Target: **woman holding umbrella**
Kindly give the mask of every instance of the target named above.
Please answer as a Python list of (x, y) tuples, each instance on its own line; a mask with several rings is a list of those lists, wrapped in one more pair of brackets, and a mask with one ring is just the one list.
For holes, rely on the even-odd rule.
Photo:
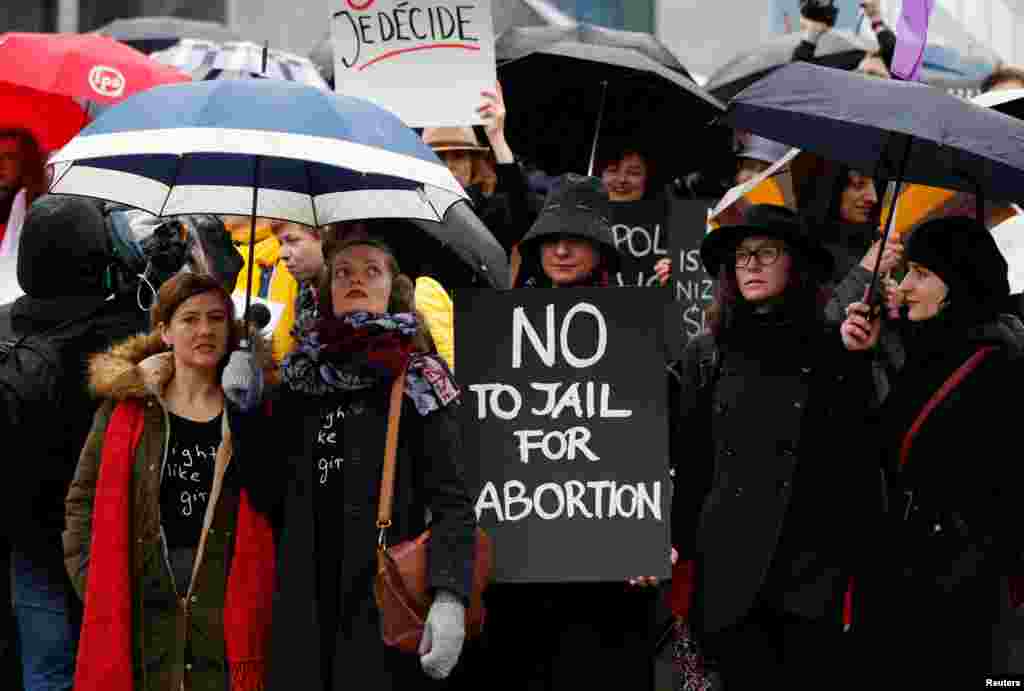
[[(936, 670), (936, 656), (950, 656), (949, 665), (941, 668), (942, 675), (963, 674), (969, 680), (1004, 671), (1009, 650), (997, 641), (998, 628), (1014, 604), (1008, 593), (1008, 576), (1020, 574), (1019, 496), (1022, 475), (1016, 459), (1006, 454), (1006, 438), (1019, 424), (1019, 411), (1005, 403), (1005, 388), (1021, 378), (1024, 350), (1024, 327), (1017, 318), (999, 312), (1009, 293), (1007, 264), (988, 231), (973, 218), (953, 217), (928, 221), (913, 232), (907, 246), (908, 273), (900, 285), (907, 363), (892, 383), (892, 391), (881, 410), (881, 450), (888, 476), (887, 544), (877, 559), (877, 578), (857, 586), (863, 603), (862, 630), (870, 635), (872, 654), (893, 657), (874, 660), (873, 664), (909, 676)], [(841, 333), (848, 350), (867, 351), (878, 343), (879, 319), (870, 319), (866, 303), (851, 304)]]
[[(358, 686), (375, 689), (417, 689), (450, 675), (460, 656), (465, 633), (465, 615), (473, 569), (475, 518), (464, 477), (455, 405), (460, 395), (447, 367), (433, 349), (413, 304), (413, 282), (402, 273), (390, 247), (365, 235), (342, 240), (330, 233), (324, 240), (325, 270), (318, 293), (319, 317), (282, 365), (282, 388), (272, 397), (273, 425), (249, 415), (239, 434), (239, 447), (257, 449), (274, 462), (275, 473), (259, 497), (280, 524), (279, 579), (267, 687), (333, 691)], [(429, 522), (432, 533), (428, 582), (434, 593), (418, 660), (384, 645), (373, 591), (378, 533), (376, 517), (389, 416), (390, 389), (395, 376), (405, 378), (390, 542), (396, 543), (421, 533)]]
[(710, 332), (690, 342), (679, 364), (671, 414), (670, 447), (677, 462), (677, 492), (673, 499), (673, 541), (682, 558), (695, 560), (695, 591), (689, 617), (709, 667), (720, 675), (727, 690), (777, 685), (808, 689), (844, 665), (841, 612), (848, 579), (870, 534), (872, 505), (879, 505), (878, 470), (852, 447), (836, 449), (835, 439), (865, 434), (870, 387), (869, 358), (844, 354), (837, 335), (822, 320), (823, 286), (834, 264), (829, 253), (788, 208), (757, 204), (746, 211), (743, 224), (712, 230), (702, 243), (701, 256), (708, 273), (717, 277), (715, 300), (709, 312)]

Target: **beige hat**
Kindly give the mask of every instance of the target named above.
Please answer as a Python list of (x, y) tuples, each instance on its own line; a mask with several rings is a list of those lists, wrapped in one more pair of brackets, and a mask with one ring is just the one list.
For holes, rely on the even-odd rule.
[(480, 146), (472, 127), (441, 127), (423, 129), (422, 140), (436, 152), (459, 150), (474, 151), (486, 151), (487, 147)]

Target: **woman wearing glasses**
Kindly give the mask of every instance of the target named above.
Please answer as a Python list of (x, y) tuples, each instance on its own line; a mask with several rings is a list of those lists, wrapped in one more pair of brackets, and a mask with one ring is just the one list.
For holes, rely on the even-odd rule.
[(860, 442), (872, 389), (869, 358), (845, 352), (837, 329), (825, 326), (821, 310), (829, 293), (822, 288), (834, 265), (831, 255), (787, 208), (760, 204), (749, 209), (742, 225), (719, 228), (705, 237), (700, 253), (707, 272), (717, 277), (716, 298), (708, 314), (709, 332), (691, 342), (676, 370), (680, 377), (673, 401), (672, 450), (677, 471), (677, 490), (673, 502), (673, 540), (682, 558), (695, 560), (696, 580), (689, 621), (702, 647), (708, 668), (721, 676), (726, 689), (759, 688), (777, 682), (799, 689), (843, 669), (842, 607), (854, 561), (880, 506), (879, 470)]

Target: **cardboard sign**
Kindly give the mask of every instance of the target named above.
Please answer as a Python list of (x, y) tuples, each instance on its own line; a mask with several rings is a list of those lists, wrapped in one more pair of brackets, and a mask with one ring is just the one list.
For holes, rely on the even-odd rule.
[(700, 246), (707, 229), (708, 210), (711, 204), (706, 200), (677, 201), (673, 208), (673, 232), (671, 239), (673, 270), (674, 295), (682, 330), (682, 345), (704, 332), (706, 327), (705, 310), (712, 303), (714, 282), (704, 269), (700, 256)]
[(502, 292), (474, 289), (460, 289), (455, 302), (459, 381), (464, 393), (463, 414), (464, 453), (478, 520), (498, 544), (494, 577), (500, 582), (547, 582), (618, 581), (641, 575), (668, 578), (671, 480), (668, 473), (667, 377), (659, 333), (667, 293), (663, 290), (564, 289), (522, 289)]
[(331, 30), (334, 55), (335, 88), (338, 93), (365, 98), (393, 112), (410, 127), (474, 125), (482, 122), (475, 111), (482, 101), (481, 90), (493, 91), (497, 82), (490, 0), (330, 0), (332, 16)]

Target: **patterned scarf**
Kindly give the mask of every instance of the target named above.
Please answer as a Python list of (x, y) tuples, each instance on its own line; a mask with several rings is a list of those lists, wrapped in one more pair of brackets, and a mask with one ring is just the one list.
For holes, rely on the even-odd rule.
[(413, 353), (412, 339), (420, 325), (414, 313), (402, 313), (375, 315), (363, 311), (340, 317), (321, 317), (313, 327), (300, 334), (297, 348), (282, 363), (282, 377), (284, 384), (293, 390), (315, 396), (325, 396), (338, 391), (354, 391), (368, 389), (393, 379), (407, 365), (405, 392), (414, 402), (419, 413), (424, 415), (459, 400), (461, 393), (443, 360), (434, 354)]

